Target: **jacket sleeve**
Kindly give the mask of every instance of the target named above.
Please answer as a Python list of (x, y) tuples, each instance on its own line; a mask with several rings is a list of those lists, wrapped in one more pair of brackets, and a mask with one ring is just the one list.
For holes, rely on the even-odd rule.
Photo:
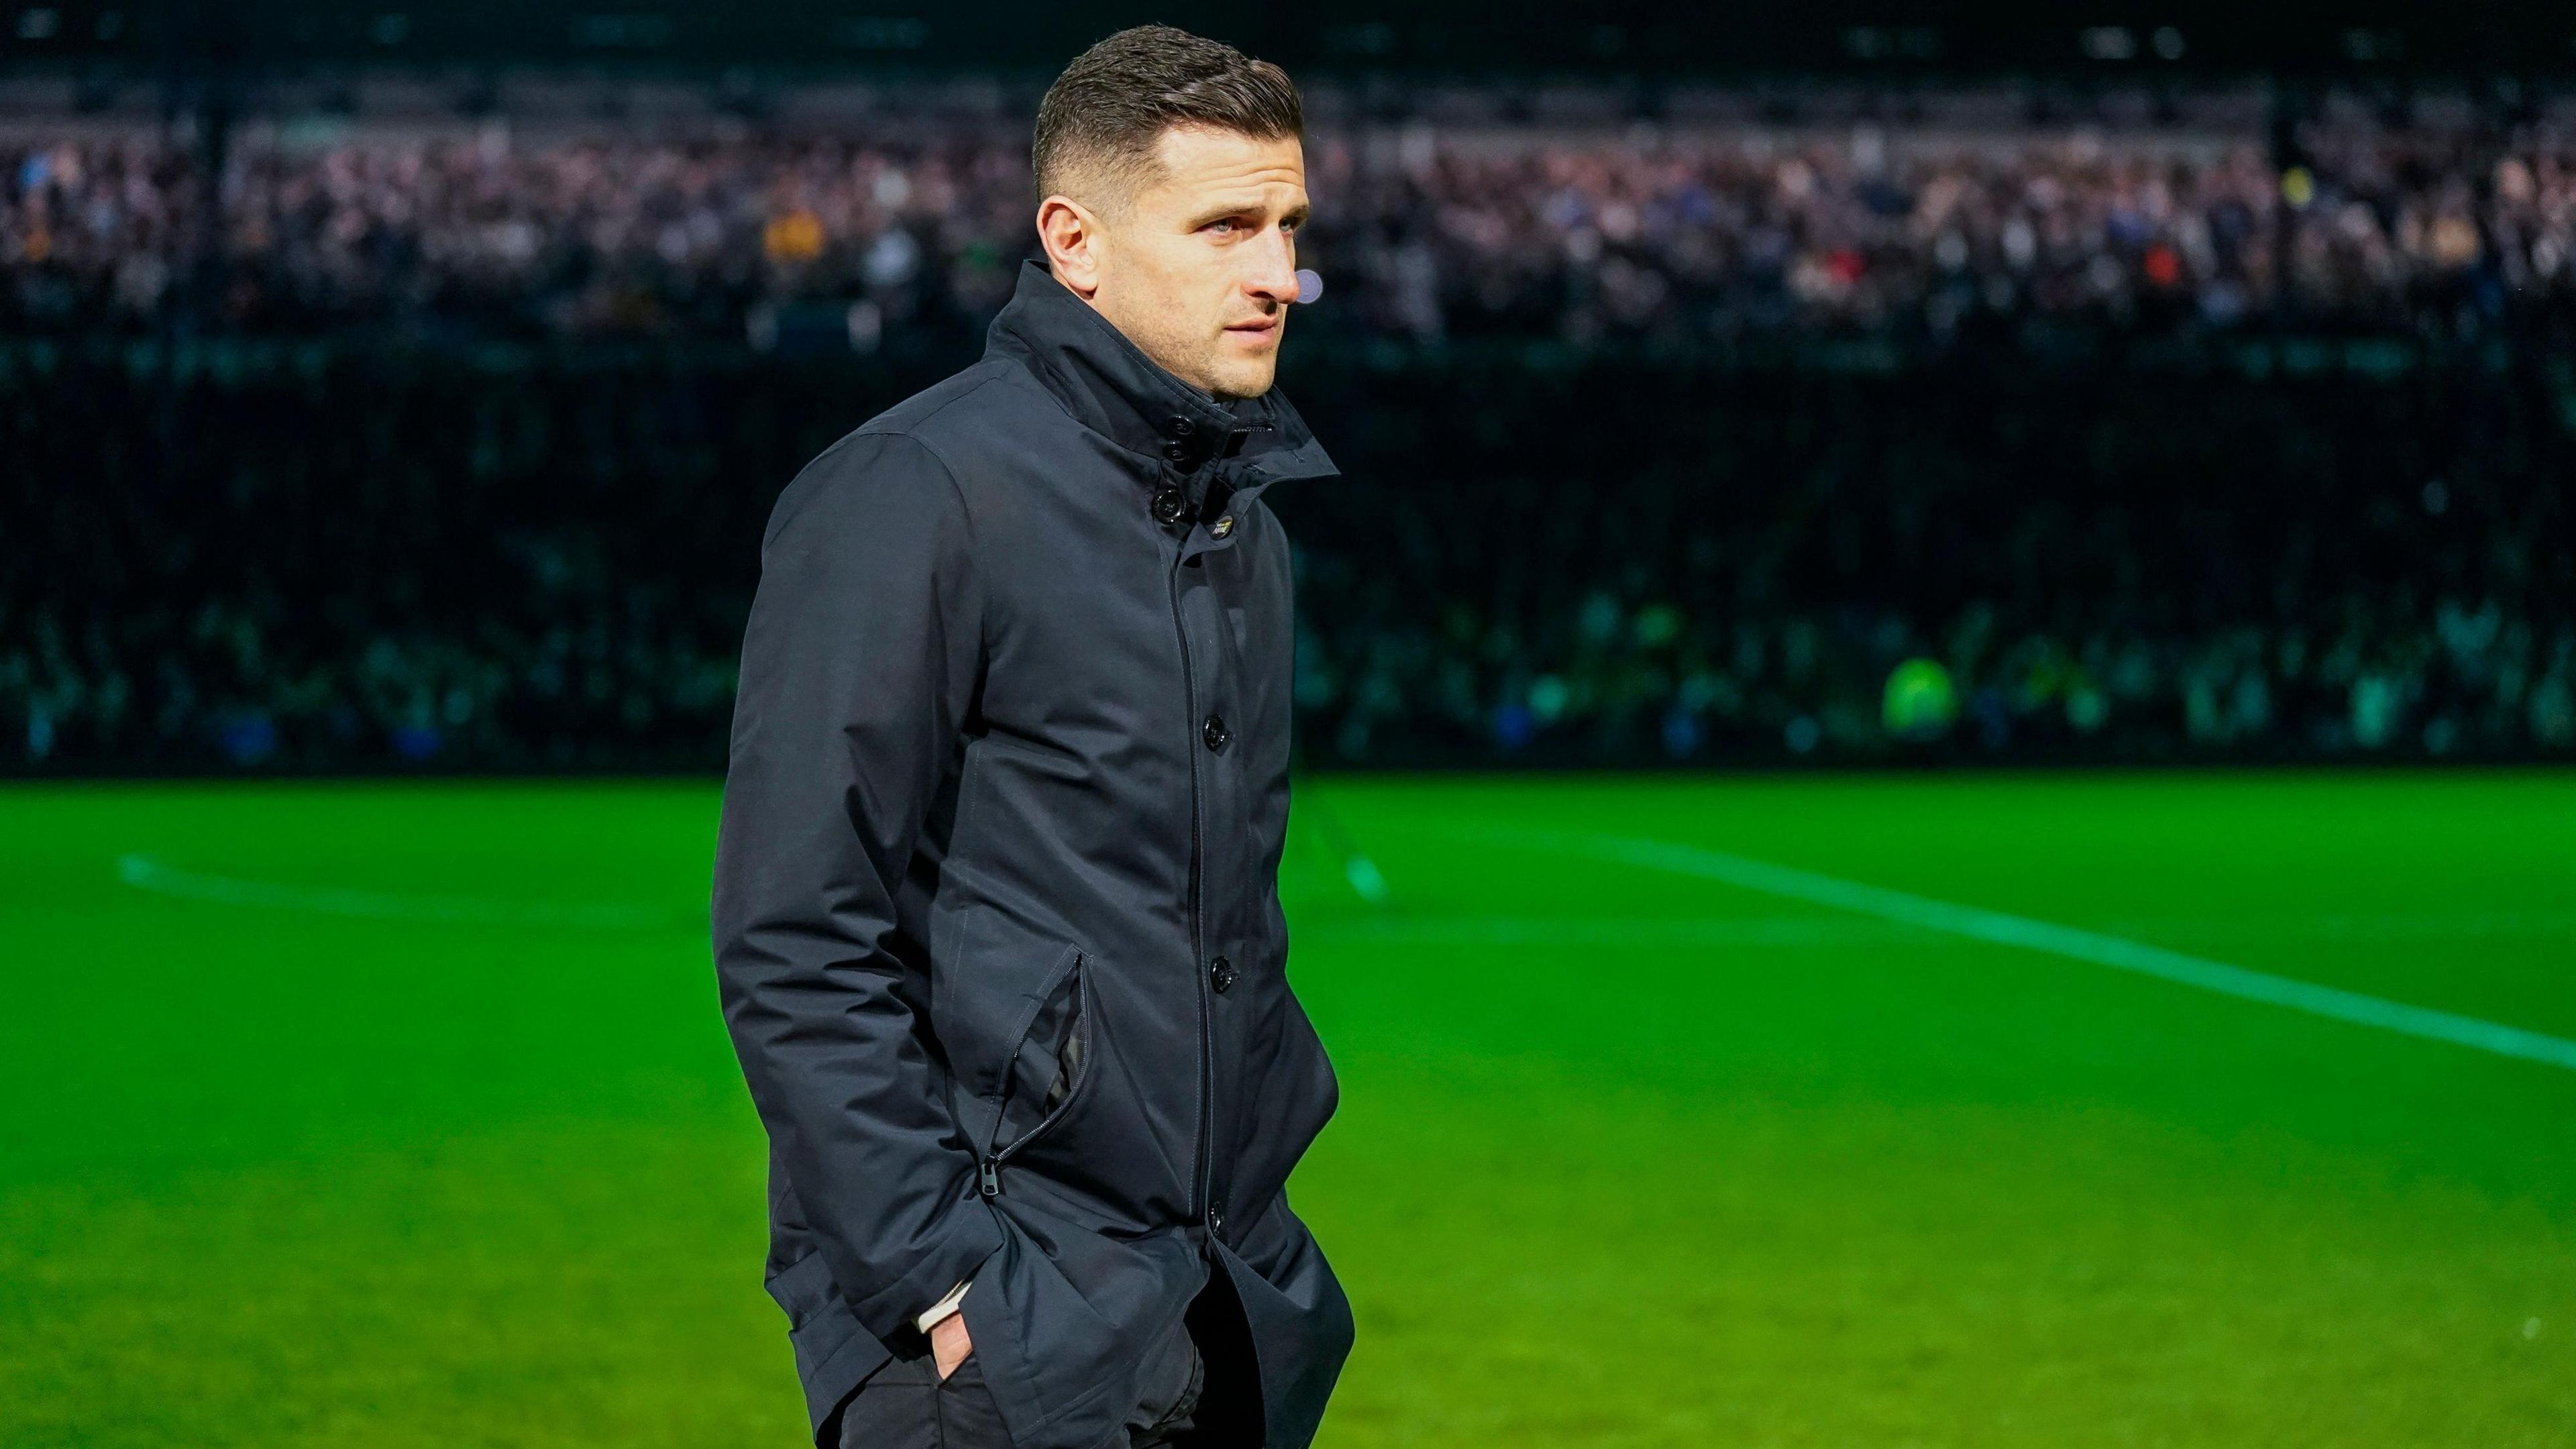
[(865, 1328), (888, 1341), (999, 1246), (999, 1230), (971, 1193), (973, 1158), (946, 1104), (944, 1065), (930, 1050), (925, 978), (899, 954), (895, 896), (916, 853), (924, 818), (955, 754), (979, 667), (980, 598), (970, 565), (969, 520), (953, 478), (921, 442), (896, 434), (858, 434), (837, 444), (796, 475), (774, 508), (761, 549), (761, 573), (745, 633), (713, 879), (712, 932), (720, 1001), (752, 1098), (835, 1281)]

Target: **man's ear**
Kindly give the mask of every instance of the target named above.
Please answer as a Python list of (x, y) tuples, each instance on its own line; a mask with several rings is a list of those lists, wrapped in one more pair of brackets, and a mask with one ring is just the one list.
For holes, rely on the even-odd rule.
[(1086, 207), (1061, 194), (1053, 194), (1040, 203), (1036, 220), (1038, 232), (1054, 274), (1073, 290), (1088, 299), (1100, 286), (1100, 260), (1096, 252), (1102, 240), (1098, 218)]

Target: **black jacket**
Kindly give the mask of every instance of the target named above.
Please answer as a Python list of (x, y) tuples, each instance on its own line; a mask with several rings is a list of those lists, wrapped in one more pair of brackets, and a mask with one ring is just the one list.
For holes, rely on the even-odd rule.
[(723, 1011), (771, 1146), (769, 1289), (783, 1308), (816, 1432), (896, 1344), (920, 1345), (912, 1317), (964, 1278), (966, 1325), (1018, 1449), (1091, 1449), (1118, 1429), (1147, 1349), (1218, 1269), (1230, 1281), (1257, 1368), (1266, 1444), (1298, 1449), (1310, 1440), (1353, 1337), (1348, 1302), (1282, 1185), (1337, 1101), (1332, 1067), (1283, 974), (1288, 941), (1276, 887), (1288, 807), (1292, 624), (1289, 546), (1261, 494), (1274, 483), (1332, 475), (1334, 466), (1282, 395), (1220, 403), (1178, 381), (1036, 263), (1027, 262), (977, 364), (872, 419), (805, 466), (774, 506), (743, 652), (713, 889), (713, 941)]

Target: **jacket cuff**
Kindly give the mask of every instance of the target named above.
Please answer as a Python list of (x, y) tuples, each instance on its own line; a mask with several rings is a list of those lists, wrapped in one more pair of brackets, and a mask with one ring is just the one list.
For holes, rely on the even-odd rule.
[(960, 1311), (962, 1300), (969, 1286), (967, 1281), (961, 1281), (939, 1300), (915, 1318), (914, 1324), (919, 1333), (928, 1334), (938, 1322)]
[(866, 1297), (852, 1300), (852, 1308), (862, 1324), (884, 1342), (898, 1342), (902, 1334), (912, 1330), (919, 1305), (932, 1300), (952, 1285), (968, 1281), (987, 1258), (1001, 1246), (1001, 1233), (992, 1213), (979, 1203), (965, 1202), (947, 1215), (939, 1236), (906, 1273)]

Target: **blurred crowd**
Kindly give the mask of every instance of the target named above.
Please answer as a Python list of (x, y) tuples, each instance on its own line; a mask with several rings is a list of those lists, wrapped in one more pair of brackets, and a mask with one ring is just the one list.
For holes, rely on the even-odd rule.
[(2576, 753), (2576, 377), (2552, 360), (2292, 381), (2177, 368), (1916, 367), (1881, 377), (1675, 366), (1652, 357), (1569, 380), (1504, 369), (1462, 378), (1403, 372), (1321, 399), (1341, 424), (1337, 454), (1442, 453), (1448, 466), (1369, 467), (1356, 485), (1276, 499), (1302, 551), (1298, 704), (1321, 758), (1431, 764), (1462, 759), (1585, 763), (1814, 758), (2503, 758)]
[(2201, 621), (2161, 617), (2138, 597), (2172, 585), (2151, 581), (2053, 611), (2018, 607), (2002, 591), (1939, 611), (1889, 599), (1830, 603), (1711, 597), (1707, 580), (1554, 562), (1514, 598), (1456, 597), (1433, 606), (1371, 598), (1365, 556), (1309, 554), (1310, 572), (1325, 575), (1301, 641), (1298, 691), (1313, 757), (1337, 763), (1616, 765), (1909, 759), (2164, 762), (2229, 759), (2508, 759), (2576, 756), (2576, 620), (2562, 604), (2485, 592), (2321, 587), (2293, 606)]
[[(1275, 497), (1298, 545), (1300, 742), (1315, 763), (1394, 765), (1992, 758), (2534, 757), (2576, 753), (2576, 132), (2556, 109), (2399, 124), (2343, 108), (2264, 137), (2233, 126), (1435, 126), (1414, 118), (1316, 126), (1301, 260), (1328, 278), (1292, 388), (1349, 477)], [(417, 129), (243, 126), (219, 148), (179, 131), (19, 127), (0, 154), (0, 759), (13, 768), (704, 768), (720, 762), (761, 523), (779, 486), (841, 431), (970, 358), (1028, 247), (1031, 198), (1020, 126), (705, 127), (694, 140), (454, 121)], [(2225, 340), (2215, 349), (2056, 347), (2103, 336)], [(78, 346), (176, 335), (192, 348)]]
[[(1314, 362), (1299, 397), (1347, 476), (1273, 491), (1298, 564), (1297, 739), (1312, 764), (1397, 766), (1995, 759), (2569, 758), (2576, 744), (2576, 378), (2549, 364), (2268, 380), (2190, 371), (1929, 368), (1848, 377), (1601, 359), (1571, 375), (1470, 358)], [(177, 389), (120, 362), (60, 358), (46, 372), (0, 349), (10, 407), (0, 410), (0, 762), (13, 769), (709, 769), (722, 763), (738, 646), (768, 504), (800, 464), (859, 418), (935, 378), (938, 364), (621, 359), (499, 370), (454, 359), (281, 354), (232, 359)]]
[[(2557, 317), (2576, 299), (2576, 132), (2528, 117), (2517, 124), (2441, 128), (2313, 123), (2285, 150), (2254, 134), (2008, 129), (1965, 135), (1878, 128), (1557, 130), (1402, 123), (1317, 130), (1308, 143), (1316, 216), (1300, 252), (1329, 282), (1311, 328), (1425, 342), (1485, 335), (1589, 343), (1617, 337), (1680, 345), (1752, 334), (1889, 331), (1937, 340), (1994, 319), (2071, 318), (2151, 332), (2287, 319), (2299, 325), (2457, 333), (2513, 313)], [(688, 140), (541, 134), (490, 125), (438, 133), (355, 130), (318, 142), (270, 126), (237, 136), (210, 187), (198, 148), (143, 134), (76, 136), (0, 144), (0, 334), (148, 330), (173, 306), (218, 330), (305, 334), (372, 327), (524, 337), (667, 336), (773, 344), (810, 333), (864, 351), (893, 336), (971, 337), (1001, 301), (1032, 234), (1025, 142), (972, 135), (926, 141), (737, 128)]]

